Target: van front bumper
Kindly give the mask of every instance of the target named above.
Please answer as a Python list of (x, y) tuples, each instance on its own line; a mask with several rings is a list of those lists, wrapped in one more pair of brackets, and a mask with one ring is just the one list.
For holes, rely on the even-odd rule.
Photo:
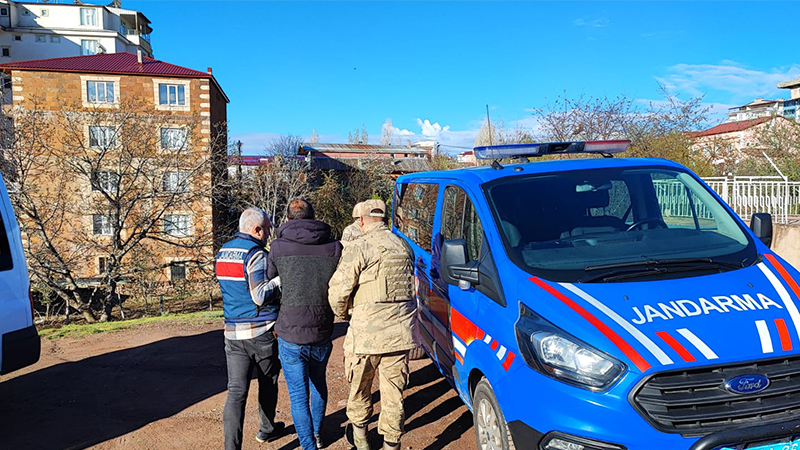
[(8, 373), (33, 364), (39, 360), (41, 349), (40, 337), (34, 325), (29, 327), (3, 334), (2, 339), (2, 361), (0, 361), (0, 375)]

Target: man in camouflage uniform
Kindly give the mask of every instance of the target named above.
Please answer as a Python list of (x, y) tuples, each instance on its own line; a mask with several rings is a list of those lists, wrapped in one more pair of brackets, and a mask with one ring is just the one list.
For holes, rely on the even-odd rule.
[(354, 444), (358, 450), (370, 450), (366, 437), (367, 425), (372, 415), (371, 388), (376, 371), (378, 371), (382, 404), (378, 427), (379, 433), (384, 436), (384, 449), (396, 450), (400, 448), (400, 439), (404, 431), (403, 391), (408, 381), (408, 352), (416, 346), (413, 338), (415, 323), (416, 303), (414, 299), (413, 253), (404, 241), (392, 233), (384, 222), (386, 207), (382, 200), (366, 200), (362, 205), (360, 222), (364, 235), (344, 248), (339, 265), (329, 283), (329, 300), (335, 316), (351, 322), (344, 343), (346, 379), (351, 383), (347, 407), (347, 415), (353, 426)]
[(356, 204), (353, 209), (352, 216), (355, 219), (353, 223), (344, 228), (340, 242), (344, 245), (354, 240), (363, 235), (360, 223), (361, 211), (361, 207), (363, 204), (363, 202)]

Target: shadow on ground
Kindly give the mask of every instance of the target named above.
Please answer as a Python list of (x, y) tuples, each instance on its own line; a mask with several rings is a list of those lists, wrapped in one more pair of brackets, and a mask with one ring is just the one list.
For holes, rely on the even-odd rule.
[[(52, 366), (24, 375), (0, 383), (0, 433), (3, 448), (16, 449), (81, 449), (126, 434), (147, 424), (173, 415), (194, 404), (226, 390), (226, 371), (222, 331), (213, 331), (197, 335), (171, 338), (137, 347)], [(31, 410), (39, 412), (35, 417), (31, 417)]]
[[(463, 405), (463, 403), (458, 396), (452, 397), (422, 415), (415, 417), (417, 412), (423, 409), (437, 399), (448, 394), (453, 389), (441, 375), (433, 364), (428, 364), (410, 374), (408, 389), (420, 387), (418, 391), (406, 395), (404, 402), (406, 417), (414, 417), (410, 422), (406, 419), (405, 429), (407, 433), (415, 429), (436, 423)], [(443, 429), (434, 442), (425, 448), (432, 450), (441, 450), (449, 444), (457, 440), (466, 432), (471, 432), (472, 426), (472, 414), (467, 411), (460, 415), (458, 419)], [(342, 439), (345, 435), (348, 420), (345, 407), (325, 416), (322, 437), (327, 444)], [(382, 438), (377, 432), (378, 414), (374, 414), (372, 418), (368, 438), (373, 448), (379, 448), (382, 444)], [(275, 450), (291, 450), (299, 448), (299, 442), (296, 438)], [(377, 405), (380, 400), (379, 391), (372, 394), (373, 405)], [(290, 427), (287, 431), (294, 433), (294, 428)]]

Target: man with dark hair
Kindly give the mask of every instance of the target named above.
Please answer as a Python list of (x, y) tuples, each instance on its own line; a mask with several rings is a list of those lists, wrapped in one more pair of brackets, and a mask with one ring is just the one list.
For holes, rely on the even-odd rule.
[(242, 213), (239, 222), (239, 231), (232, 240), (222, 246), (216, 258), (216, 273), (222, 292), (225, 323), (224, 339), (228, 377), (228, 391), (223, 414), (225, 450), (241, 450), (245, 407), (253, 368), (257, 368), (258, 392), (258, 407), (261, 425), (255, 440), (265, 443), (280, 436), (284, 430), (284, 424), (275, 422), (280, 367), (277, 344), (273, 329), (277, 317), (280, 280), (267, 278), (267, 253), (264, 247), (270, 234), (271, 224), (265, 211), (255, 208), (249, 208)]
[(286, 222), (277, 229), (277, 238), (272, 242), (268, 262), (268, 275), (273, 277), (280, 276), (282, 288), (281, 309), (275, 327), (278, 338), (280, 355), (291, 403), (291, 413), (302, 450), (316, 450), (322, 447), (321, 430), (328, 397), (326, 377), (326, 370), (332, 347), (333, 313), (328, 302), (328, 283), (338, 263), (342, 249), (340, 242), (332, 239), (330, 225), (314, 219), (313, 206), (306, 200), (296, 199), (289, 204)]

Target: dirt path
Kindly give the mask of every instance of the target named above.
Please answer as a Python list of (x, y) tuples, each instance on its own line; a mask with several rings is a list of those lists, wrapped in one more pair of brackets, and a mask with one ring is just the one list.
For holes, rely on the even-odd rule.
[[(222, 448), (222, 413), (226, 392), (226, 375), (221, 324), (215, 321), (191, 325), (163, 322), (141, 325), (126, 331), (43, 341), (42, 358), (36, 365), (16, 373), (0, 377), (0, 449), (185, 449), (198, 450)], [(403, 449), (475, 449), (471, 414), (428, 360), (411, 362), (410, 388), (406, 394), (406, 435), (403, 441)], [(341, 348), (345, 324), (337, 324), (333, 354), (328, 369), (330, 396), (323, 437), (331, 450), (350, 449), (344, 438), (346, 383), (343, 377)], [(290, 434), (270, 444), (258, 444), (254, 439), (258, 426), (256, 406), (256, 381), (252, 380), (245, 425), (245, 449), (291, 450), (299, 447), (291, 422), (288, 396), (282, 378), (277, 417), (288, 425)], [(372, 423), (369, 436), (375, 448), (382, 442)]]

